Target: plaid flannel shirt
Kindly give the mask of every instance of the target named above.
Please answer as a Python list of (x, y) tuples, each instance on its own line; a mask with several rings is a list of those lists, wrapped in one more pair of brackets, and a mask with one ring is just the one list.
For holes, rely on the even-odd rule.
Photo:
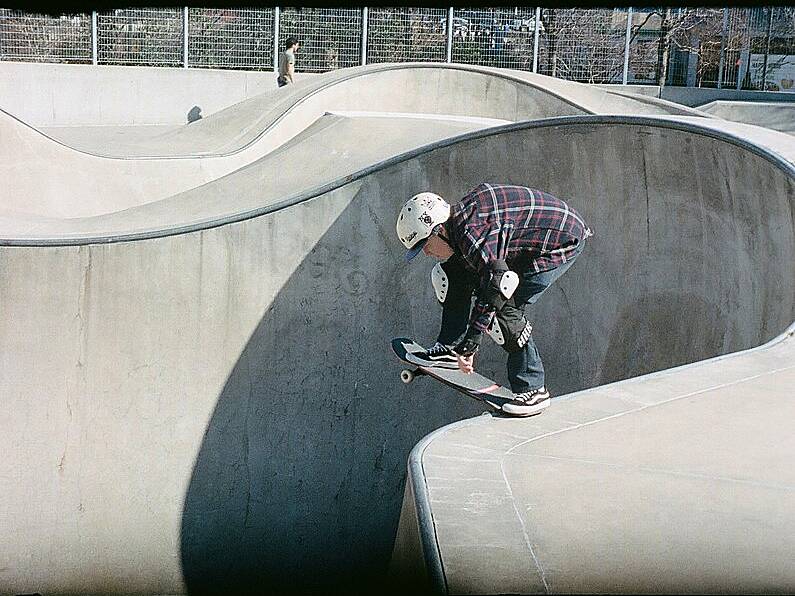
[[(461, 255), (466, 266), (479, 276), (481, 291), (490, 283), (492, 262), (504, 259), (510, 269), (520, 274), (529, 271), (539, 272), (552, 269), (566, 262), (567, 258), (580, 242), (592, 234), (580, 215), (565, 202), (543, 191), (519, 186), (489, 184), (483, 183), (474, 188), (458, 203), (452, 206), (450, 218), (445, 226), (454, 250)], [(475, 331), (484, 332), (488, 329), (495, 311), (494, 307), (479, 299), (472, 310), (469, 324)]]

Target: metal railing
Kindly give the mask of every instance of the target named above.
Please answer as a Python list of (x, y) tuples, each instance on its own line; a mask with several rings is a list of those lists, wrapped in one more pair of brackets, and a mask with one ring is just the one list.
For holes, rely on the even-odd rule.
[(489, 8), (229, 8), (117, 8), (85, 14), (42, 15), (0, 8), (0, 60), (263, 70), (275, 69), (286, 38), (293, 35), (301, 40), (296, 71), (314, 73), (370, 63), (421, 61), (466, 63), (531, 71), (577, 81), (597, 83), (639, 83), (769, 89), (790, 89), (795, 77), (795, 7), (560, 9), (517, 7)]

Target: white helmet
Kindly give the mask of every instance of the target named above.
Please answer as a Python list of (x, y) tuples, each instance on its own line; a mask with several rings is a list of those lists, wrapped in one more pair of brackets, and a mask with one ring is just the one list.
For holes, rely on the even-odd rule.
[(407, 261), (418, 254), (433, 231), (435, 227), (447, 221), (450, 215), (451, 206), (437, 194), (430, 192), (422, 192), (412, 197), (405, 203), (398, 216), (396, 228), (400, 240), (407, 249), (406, 257)]

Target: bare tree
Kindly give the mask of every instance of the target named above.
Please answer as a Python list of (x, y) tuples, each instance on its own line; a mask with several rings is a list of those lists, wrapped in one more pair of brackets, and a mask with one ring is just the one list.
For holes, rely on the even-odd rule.
[(539, 55), (542, 74), (591, 83), (605, 83), (614, 82), (621, 74), (623, 66), (623, 53), (626, 30), (619, 26), (615, 11), (611, 9), (546, 9), (541, 12), (541, 23), (544, 33), (541, 41)]
[[(724, 30), (724, 8), (683, 8), (675, 9), (667, 8), (659, 10), (650, 10), (644, 13), (642, 22), (632, 27), (631, 44), (644, 33), (658, 36), (655, 49), (656, 55), (655, 82), (662, 86), (668, 84), (671, 61), (671, 52), (675, 49), (680, 53), (686, 53), (697, 65), (696, 78), (699, 83), (709, 74), (717, 80), (722, 49), (724, 56), (739, 52), (747, 35), (747, 24), (737, 19), (733, 20), (731, 30)], [(636, 43), (631, 61), (633, 68), (639, 69), (644, 62), (648, 64), (651, 58), (650, 54), (651, 44)]]

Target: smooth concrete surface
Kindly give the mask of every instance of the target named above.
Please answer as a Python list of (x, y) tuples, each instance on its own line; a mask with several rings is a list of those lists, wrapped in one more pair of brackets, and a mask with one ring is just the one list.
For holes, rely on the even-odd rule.
[[(196, 68), (63, 64), (0, 61), (0, 107), (33, 126), (113, 126), (182, 125), (188, 122), (191, 111), (197, 108), (203, 117), (262, 93), (277, 88), (276, 75), (273, 71), (251, 71)], [(313, 74), (297, 73), (296, 81), (312, 78)]]
[(378, 111), (427, 114), (512, 121), (591, 113), (622, 113), (660, 115), (704, 115), (692, 110), (620, 97), (589, 86), (516, 71), (457, 65), (422, 63), (391, 65), (372, 65), (336, 71), (261, 95), (180, 128), (149, 127), (124, 137), (125, 129), (114, 128), (112, 133), (66, 135), (51, 137), (0, 110), (0, 135), (9, 141), (0, 144), (0, 174), (12, 183), (3, 188), (1, 212), (3, 216), (74, 218), (96, 216), (156, 202), (234, 172), (266, 156), (273, 156), (276, 149), (310, 130), (328, 111)]
[(712, 102), (698, 108), (704, 112), (724, 119), (751, 124), (768, 128), (789, 134), (795, 134), (795, 103), (775, 102), (752, 102), (722, 101)]
[[(371, 159), (382, 160), (422, 144), (491, 125), (481, 120), (418, 119), (412, 118), (348, 118), (327, 114), (284, 143), (277, 133), (247, 151), (216, 158), (198, 159), (112, 159), (83, 154), (63, 145), (44, 139), (33, 130), (15, 123), (8, 138), (13, 142), (0, 145), (0, 173), (10, 182), (0, 192), (4, 202), (0, 206), (0, 226), (12, 235), (26, 227), (31, 230), (43, 226), (49, 229), (65, 231), (73, 226), (89, 225), (96, 230), (108, 214), (121, 213), (140, 206), (156, 209), (180, 195), (208, 196), (201, 186), (211, 182), (250, 176), (245, 166), (258, 164), (256, 186), (266, 184), (273, 193), (284, 186), (281, 180), (308, 177), (315, 171), (321, 179), (333, 179), (348, 167), (360, 167)], [(227, 185), (227, 194), (216, 197), (223, 205), (232, 206), (237, 203), (239, 190)], [(369, 134), (377, 135), (371, 143), (363, 145), (355, 142)]]
[(742, 90), (730, 88), (686, 87), (674, 86), (644, 85), (598, 84), (593, 86), (598, 88), (625, 94), (649, 96), (670, 101), (682, 106), (699, 107), (715, 101), (768, 102), (795, 102), (795, 92), (781, 92)]
[[(467, 121), (408, 118), (350, 117), (330, 115), (280, 149), (227, 176), (163, 200), (97, 216), (65, 219), (0, 215), (0, 243), (21, 245), (52, 244), (74, 244), (145, 238), (182, 232), (239, 220), (300, 200), (312, 188), (323, 188), (341, 177), (350, 178), (370, 173), (375, 159), (398, 159), (412, 152), (397, 154), (395, 147), (408, 147), (415, 140), (420, 144), (445, 131), (455, 131), (455, 124), (466, 129)], [(592, 153), (603, 152), (605, 147), (599, 139), (585, 143), (585, 138), (593, 139), (590, 125), (607, 135), (625, 122), (620, 117), (591, 117), (544, 119), (531, 125), (540, 141), (531, 147), (548, 171), (533, 172), (533, 178), (557, 189), (561, 179), (573, 178), (568, 184), (590, 184), (611, 170), (609, 165), (600, 165), (601, 173), (580, 169), (580, 164), (592, 159)], [(709, 184), (713, 193), (726, 187), (719, 173), (698, 174), (692, 169), (712, 167), (710, 136), (677, 135), (676, 126), (698, 126), (703, 134), (731, 134), (752, 148), (773, 150), (795, 163), (795, 149), (788, 135), (753, 126), (716, 119), (684, 117), (645, 117), (641, 122), (647, 122), (665, 132), (666, 138), (678, 139), (693, 150), (674, 150), (677, 167), (669, 175), (681, 178), (683, 172), (688, 172), (694, 184)], [(642, 145), (613, 138), (609, 155), (632, 165), (631, 173), (649, 167), (638, 159), (644, 155)], [(618, 195), (645, 183), (644, 179), (622, 173), (615, 173)], [(724, 171), (746, 172), (748, 163), (756, 163), (745, 149), (738, 164), (727, 163)], [(481, 129), (484, 136), (490, 131), (529, 126), (520, 124)], [(294, 159), (304, 166), (285, 170), (284, 159)], [(758, 184), (758, 174), (754, 171), (743, 187)], [(557, 168), (549, 168), (545, 158), (555, 155)], [(551, 152), (553, 146), (565, 147), (560, 155)], [(575, 172), (590, 172), (587, 178), (576, 177)], [(339, 139), (348, 144), (343, 151), (339, 147)], [(706, 157), (699, 157), (695, 151), (706, 151)], [(569, 187), (563, 186), (561, 192), (568, 195)], [(502, 176), (518, 176), (504, 170)], [(577, 123), (585, 132), (572, 128)], [(492, 149), (506, 154), (507, 149)], [(440, 141), (447, 145), (455, 139)], [(579, 137), (581, 146), (573, 144)], [(765, 188), (764, 192), (779, 192)], [(483, 126), (476, 120), (475, 127)]]
[(795, 412), (795, 341), (792, 334), (768, 347), (560, 397), (542, 416), (529, 420), (483, 416), (439, 431), (417, 454), (440, 562), (439, 592), (452, 594), (683, 593), (792, 593), (795, 583), (792, 555), (795, 550), (795, 475), (790, 455), (795, 446), (791, 425)]
[[(560, 394), (754, 345), (774, 336), (793, 316), (792, 177), (777, 163), (737, 142), (697, 133), (675, 120), (588, 116), (489, 129), (420, 149), (320, 189), (306, 188), (293, 203), (218, 226), (209, 221), (194, 232), (113, 243), (2, 248), (0, 390), (6, 398), (1, 475), (15, 489), (4, 494), (5, 557), (0, 582), (13, 591), (176, 592), (203, 588), (300, 587), (378, 583), (386, 571), (398, 525), (406, 457), (412, 445), (431, 430), (482, 411), (478, 404), (444, 388), (418, 383), (403, 387), (385, 339), (403, 333), (430, 340), (440, 314), (422, 261), (406, 267), (394, 235), (394, 216), (405, 197), (424, 187), (457, 198), (484, 178), (517, 183), (530, 181), (572, 201), (597, 232), (585, 254), (535, 314), (553, 391)], [(241, 186), (232, 200), (269, 202), (267, 185)], [(504, 356), (488, 348), (479, 366), (487, 375), (503, 374)], [(755, 208), (760, 196), (767, 197), (764, 213)], [(622, 176), (625, 167), (644, 176)]]
[[(481, 404), (429, 383), (401, 384), (387, 341), (401, 333), (431, 341), (440, 318), (425, 259), (406, 265), (394, 233), (395, 216), (406, 197), (428, 188), (454, 200), (483, 180), (532, 185), (572, 201), (596, 232), (585, 253), (533, 314), (552, 389), (559, 395), (757, 345), (777, 335), (793, 318), (792, 137), (752, 126), (678, 114), (635, 116), (590, 115), (609, 103), (605, 92), (570, 98), (565, 90), (578, 88), (520, 74), (487, 78), (486, 68), (383, 68), (394, 89), (406, 89), (410, 69), (424, 78), (422, 99), (385, 101), (376, 85), (362, 85), (361, 111), (421, 113), (423, 117), (324, 114), (321, 89), (313, 87), (301, 104), (314, 110), (289, 142), (225, 175), (171, 196), (109, 213), (66, 218), (4, 214), (0, 236), (0, 390), (5, 406), (0, 414), (0, 478), (7, 489), (0, 495), (0, 591), (12, 593), (143, 593), (383, 590), (396, 541), (408, 567), (418, 560), (417, 540), (427, 540), (428, 532), (399, 523), (405, 495), (421, 495), (418, 484), (405, 493), (405, 465), (412, 446), (433, 430), (482, 412)], [(428, 123), (470, 126), (448, 115), (514, 120), (518, 114), (536, 114), (535, 120), (435, 136)], [(451, 89), (489, 91), (476, 114), (443, 104)], [(504, 374), (504, 354), (488, 345), (478, 365), (494, 377)], [(435, 92), (446, 117), (429, 120)], [(575, 114), (551, 118), (565, 105)], [(437, 567), (427, 565), (427, 578), (438, 578)]]
[(379, 111), (442, 114), (503, 119), (512, 121), (581, 114), (614, 113), (648, 115), (691, 115), (704, 117), (703, 112), (665, 102), (651, 103), (648, 97), (622, 97), (587, 85), (520, 71), (441, 63), (402, 63), (398, 64), (378, 64), (332, 71), (278, 90), (264, 93), (165, 135), (154, 134), (148, 139), (138, 131), (133, 138), (124, 141), (117, 137), (111, 146), (84, 139), (76, 149), (109, 157), (216, 156), (242, 150), (276, 128), (288, 128), (295, 134), (328, 110), (373, 110), (375, 106)]

